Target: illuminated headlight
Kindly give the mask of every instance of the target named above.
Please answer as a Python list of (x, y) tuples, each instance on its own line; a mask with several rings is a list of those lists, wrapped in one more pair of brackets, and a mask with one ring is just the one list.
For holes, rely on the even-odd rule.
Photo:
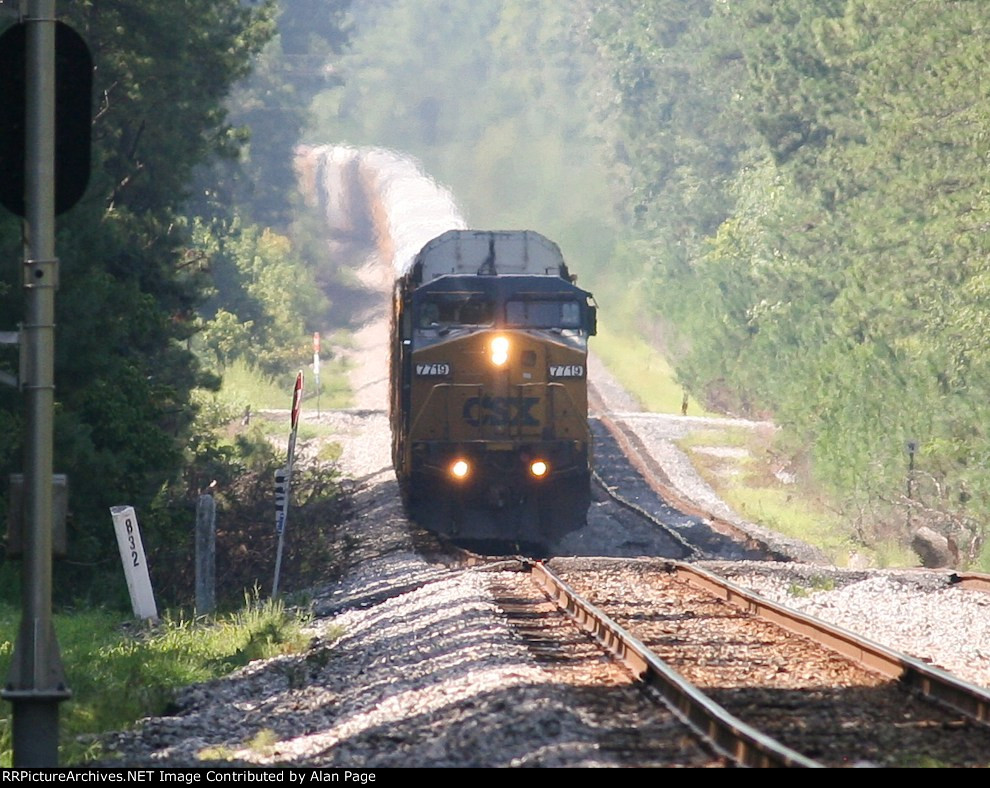
[(542, 460), (534, 460), (530, 466), (530, 471), (534, 477), (541, 478), (547, 474), (549, 470), (548, 464)]
[(466, 478), (470, 471), (470, 467), (467, 461), (459, 459), (451, 464), (450, 468), (450, 472), (453, 477), (457, 479), (462, 479)]
[(496, 366), (502, 366), (507, 363), (508, 359), (509, 345), (509, 341), (506, 337), (498, 336), (493, 339), (490, 347), (492, 363)]

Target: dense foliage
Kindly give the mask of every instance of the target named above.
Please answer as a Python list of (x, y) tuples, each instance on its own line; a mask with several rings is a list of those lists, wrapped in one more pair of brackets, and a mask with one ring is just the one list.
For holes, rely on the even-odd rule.
[[(784, 447), (814, 471), (865, 529), (887, 522), (901, 540), (908, 521), (929, 523), (975, 551), (990, 502), (984, 459), (990, 451), (984, 424), (984, 246), (987, 100), (981, 88), (987, 30), (981, 3), (968, 0), (745, 0), (577, 0), (553, 5), (494, 0), (461, 4), (428, 0), (378, 0), (355, 8), (354, 44), (336, 66), (345, 84), (316, 96), (310, 140), (385, 145), (411, 152), (455, 191), (470, 224), (532, 226), (559, 240), (567, 256), (604, 299), (603, 323), (643, 330), (673, 358), (680, 381), (712, 408), (773, 418), (784, 426)], [(616, 214), (630, 230), (616, 230)]]
[[(183, 687), (223, 675), (255, 659), (301, 652), (312, 639), (305, 634), (306, 617), (276, 601), (263, 602), (246, 594), (242, 611), (209, 619), (169, 616), (155, 628), (138, 629), (122, 615), (102, 608), (55, 616), (55, 625), (73, 698), (63, 709), (60, 765), (79, 766), (97, 760), (105, 764), (117, 756), (97, 734), (129, 728), (140, 718), (165, 713)], [(0, 630), (3, 634), (0, 658), (9, 658), (20, 611), (0, 605)], [(10, 719), (1, 719), (0, 724), (0, 768), (10, 768), (13, 760)]]
[[(275, 68), (284, 41), (298, 54), (323, 53), (343, 43), (342, 14), (348, 2), (318, 4), (299, 0), (281, 9), (274, 0), (187, 0), (158, 4), (89, 0), (57, 4), (60, 15), (86, 39), (94, 58), (93, 165), (89, 188), (79, 204), (58, 219), (56, 246), (62, 269), (56, 300), (56, 470), (70, 476), (70, 557), (57, 566), (56, 591), (60, 598), (120, 592), (124, 583), (102, 583), (101, 571), (119, 572), (107, 507), (127, 502), (140, 512), (148, 546), (189, 542), (191, 511), (182, 498), (196, 495), (194, 464), (228, 459), (228, 476), (245, 466), (236, 455), (200, 450), (213, 442), (200, 432), (192, 393), (198, 388), (217, 388), (225, 361), (243, 351), (237, 338), (257, 343), (252, 357), (267, 370), (299, 361), (285, 358), (285, 346), (305, 349), (310, 322), (323, 305), (285, 235), (285, 224), (266, 229), (286, 214), (271, 204), (291, 205), (292, 150), (305, 114), (305, 90), (313, 91), (313, 75)], [(24, 313), (17, 261), (22, 256), (20, 223), (7, 213), (0, 217), (0, 253), (9, 263), (0, 275), (0, 330), (13, 330)], [(0, 388), (0, 475), (20, 470), (22, 402), (18, 391)], [(250, 129), (239, 124), (262, 117), (274, 128), (282, 122), (288, 133), (260, 140), (250, 149)], [(267, 61), (256, 82), (244, 81), (263, 54)], [(7, 352), (0, 361), (9, 372), (16, 371), (16, 354)], [(260, 193), (243, 186), (254, 178), (266, 186)], [(206, 327), (206, 343), (196, 337)]]
[[(906, 4), (890, 0), (701, 0), (689, 3), (652, 0), (634, 3), (589, 3), (590, 35), (608, 66), (606, 114), (616, 130), (633, 185), (626, 207), (641, 220), (635, 249), (648, 259), (646, 306), (666, 322), (681, 377), (697, 392), (734, 411), (771, 414), (787, 428), (794, 446), (809, 447), (817, 473), (872, 519), (905, 524), (905, 507), (965, 546), (977, 550), (990, 501), (986, 336), (988, 255), (985, 227), (990, 216), (985, 166), (990, 149), (990, 98), (982, 85), (990, 23), (982, 3), (965, 0), (927, 0)], [(907, 485), (909, 441), (918, 445), (913, 484)]]

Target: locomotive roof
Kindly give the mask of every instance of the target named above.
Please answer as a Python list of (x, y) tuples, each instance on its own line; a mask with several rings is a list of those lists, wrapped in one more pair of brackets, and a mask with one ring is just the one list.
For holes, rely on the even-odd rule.
[(450, 230), (428, 242), (414, 259), (411, 275), (416, 284), (431, 282), (439, 277), (455, 275), (535, 275), (566, 279), (570, 277), (559, 246), (540, 234), (532, 230), (506, 231)]
[(424, 294), (446, 292), (475, 292), (482, 293), (493, 300), (503, 300), (510, 297), (519, 297), (534, 296), (538, 298), (545, 298), (551, 296), (579, 297), (591, 295), (568, 280), (556, 276), (538, 275), (445, 275), (423, 284), (415, 290), (417, 294)]

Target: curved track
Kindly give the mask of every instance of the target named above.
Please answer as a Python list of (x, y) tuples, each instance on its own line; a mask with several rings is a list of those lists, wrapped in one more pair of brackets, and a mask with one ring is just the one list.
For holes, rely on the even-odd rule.
[[(987, 724), (990, 693), (864, 639), (785, 609), (690, 565), (667, 562), (564, 562), (554, 562), (556, 573), (546, 566), (534, 566), (534, 575), (556, 601), (612, 651), (628, 661), (700, 733), (710, 736), (718, 749), (747, 765), (772, 766), (926, 765), (986, 766), (990, 757), (990, 728)], [(701, 690), (685, 685), (682, 675)]]

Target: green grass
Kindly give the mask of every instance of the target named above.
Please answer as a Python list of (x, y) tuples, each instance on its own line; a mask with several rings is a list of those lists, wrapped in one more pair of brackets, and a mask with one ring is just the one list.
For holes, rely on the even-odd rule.
[(760, 436), (754, 435), (751, 429), (740, 427), (728, 427), (724, 429), (711, 428), (690, 433), (678, 441), (678, 445), (687, 450), (698, 448), (702, 449), (706, 447), (727, 447), (754, 450), (759, 453), (766, 452), (769, 442), (765, 432)]
[[(836, 565), (845, 566), (854, 545), (840, 518), (824, 509), (813, 496), (803, 496), (801, 490), (777, 481), (769, 469), (763, 466), (773, 437), (762, 430), (730, 429), (720, 430), (699, 430), (678, 441), (699, 472), (726, 503), (741, 516), (768, 529), (819, 547)], [(681, 413), (683, 389), (675, 383), (673, 370), (657, 349), (641, 337), (603, 327), (593, 341), (593, 349), (625, 388), (637, 397), (648, 411), (663, 413)], [(700, 451), (707, 447), (727, 447), (746, 448), (750, 453), (746, 458), (715, 458)], [(716, 416), (704, 410), (693, 399), (689, 399), (688, 415)]]
[[(715, 430), (699, 430), (678, 441), (678, 445), (686, 452), (701, 475), (723, 500), (740, 516), (773, 531), (819, 547), (835, 565), (844, 566), (855, 547), (841, 517), (827, 509), (813, 493), (797, 484), (784, 484), (774, 473), (773, 431), (764, 429), (727, 428)], [(703, 450), (711, 447), (741, 449), (739, 456), (715, 456)]]
[(323, 344), (322, 347), (331, 347), (340, 350), (355, 350), (357, 346), (353, 332), (349, 329), (342, 328), (332, 331), (329, 336), (324, 336), (322, 340)]
[(919, 559), (912, 549), (906, 545), (887, 540), (882, 540), (870, 546), (869, 553), (874, 557), (875, 565), (884, 568), (915, 567), (919, 565)]
[[(589, 342), (591, 352), (598, 356), (627, 391), (639, 400), (646, 411), (681, 414), (684, 389), (663, 352), (662, 343), (648, 337), (662, 333), (651, 317), (649, 306), (644, 303), (643, 288), (627, 282), (618, 285), (616, 278), (598, 278), (591, 282), (599, 306), (597, 335)], [(687, 415), (711, 416), (694, 398), (689, 396)]]
[[(680, 413), (684, 391), (675, 381), (673, 371), (664, 357), (641, 337), (626, 332), (605, 327), (600, 324), (599, 333), (591, 341), (591, 349), (603, 362), (629, 393), (636, 397), (647, 411), (663, 413)], [(708, 415), (694, 399), (689, 397), (688, 415)]]
[[(225, 675), (255, 659), (304, 651), (309, 640), (302, 632), (306, 616), (288, 610), (280, 603), (246, 598), (244, 607), (235, 613), (191, 619), (180, 614), (165, 615), (158, 625), (141, 624), (123, 613), (102, 609), (66, 611), (55, 615), (56, 636), (72, 699), (59, 706), (60, 764), (69, 765), (113, 757), (99, 745), (98, 734), (127, 728), (143, 717), (162, 714), (182, 687)], [(231, 425), (238, 425), (247, 406), (254, 412), (267, 409), (287, 410), (291, 407), (296, 371), (275, 377), (263, 374), (242, 359), (219, 371), (223, 379), (220, 392), (196, 392), (204, 428), (216, 429), (225, 441), (232, 440)], [(321, 364), (321, 386), (318, 394), (312, 369), (305, 366), (303, 412), (347, 407), (353, 404), (344, 360), (336, 359)], [(19, 610), (0, 606), (0, 670), (7, 674), (20, 618)], [(331, 429), (304, 422), (299, 425), (298, 440), (322, 439), (321, 459), (337, 459), (343, 448), (331, 440)], [(10, 706), (0, 715), (0, 768), (12, 765)], [(287, 425), (252, 419), (250, 428), (285, 438)], [(262, 750), (271, 745), (271, 734), (261, 733), (247, 745)], [(354, 343), (347, 332), (338, 332), (331, 342), (342, 348)]]
[[(292, 372), (276, 377), (267, 376), (248, 365), (244, 360), (238, 360), (222, 370), (223, 384), (218, 396), (241, 413), (248, 404), (252, 410), (269, 409), (288, 409), (292, 406), (294, 388), (297, 372)], [(321, 410), (348, 407), (352, 404), (351, 394), (346, 375), (346, 365), (342, 360), (321, 363), (320, 389), (318, 393), (315, 388), (315, 378), (311, 368), (304, 369), (303, 404), (304, 409), (316, 409), (318, 400)]]
[(835, 589), (835, 583), (833, 578), (815, 576), (810, 578), (803, 584), (791, 583), (788, 588), (788, 595), (796, 597), (807, 597), (818, 591), (831, 591)]
[(307, 441), (321, 438), (325, 440), (335, 435), (336, 431), (331, 427), (317, 423), (311, 422), (304, 422), (301, 418), (297, 428), (297, 440), (302, 441)]
[[(820, 493), (801, 481), (787, 485), (773, 473), (778, 456), (774, 450), (774, 431), (767, 429), (739, 428), (698, 430), (677, 441), (678, 446), (684, 450), (700, 474), (718, 495), (741, 517), (775, 532), (818, 547), (835, 566), (847, 566), (854, 553), (863, 556), (875, 567), (896, 567), (917, 566), (918, 558), (909, 547), (890, 542), (863, 545), (854, 535), (849, 525), (849, 519), (831, 509)], [(743, 449), (739, 456), (714, 456), (704, 450), (711, 447)]]
[[(282, 603), (248, 598), (243, 609), (231, 614), (193, 619), (168, 615), (157, 625), (140, 624), (121, 614), (104, 610), (75, 611), (54, 616), (57, 637), (72, 698), (60, 706), (60, 763), (66, 766), (112, 755), (101, 750), (93, 734), (126, 728), (142, 717), (163, 713), (179, 688), (223, 675), (255, 659), (303, 651), (308, 641), (302, 631), (306, 617), (286, 609)], [(19, 623), (19, 612), (9, 607), (0, 609), (0, 659), (6, 672), (11, 656), (13, 637)], [(9, 712), (0, 722), (0, 766), (12, 765)]]
[[(239, 612), (212, 617), (188, 618), (179, 614), (167, 615), (155, 626), (143, 625), (121, 613), (103, 609), (67, 611), (54, 616), (57, 639), (72, 699), (60, 705), (60, 764), (69, 765), (113, 757), (101, 749), (97, 734), (127, 728), (143, 717), (162, 714), (182, 687), (222, 676), (254, 659), (304, 651), (308, 640), (301, 632), (306, 619), (279, 603), (250, 598)], [(196, 392), (204, 428), (217, 430), (223, 443), (232, 441), (246, 407), (255, 412), (264, 409), (290, 409), (296, 373), (272, 379), (240, 360), (223, 370), (223, 384), (219, 392)], [(303, 411), (347, 407), (352, 403), (344, 362), (326, 362), (321, 369), (321, 391), (318, 401), (311, 369), (305, 370)], [(19, 610), (0, 607), (0, 670), (7, 672), (20, 617)], [(329, 440), (333, 431), (316, 423), (300, 422), (298, 440), (322, 439), (321, 460), (339, 457), (342, 446)], [(0, 719), (0, 767), (12, 765), (10, 707)], [(250, 430), (286, 437), (288, 421), (282, 424), (252, 418)], [(263, 749), (267, 744), (260, 738), (249, 745)]]
[(343, 445), (335, 441), (322, 443), (317, 455), (317, 459), (323, 462), (335, 462), (339, 460), (343, 453)]
[(856, 546), (843, 526), (842, 518), (823, 511), (812, 503), (804, 500), (785, 489), (739, 486), (719, 492), (728, 505), (742, 517), (778, 533), (816, 546), (823, 550), (831, 562), (838, 566), (845, 566)]

